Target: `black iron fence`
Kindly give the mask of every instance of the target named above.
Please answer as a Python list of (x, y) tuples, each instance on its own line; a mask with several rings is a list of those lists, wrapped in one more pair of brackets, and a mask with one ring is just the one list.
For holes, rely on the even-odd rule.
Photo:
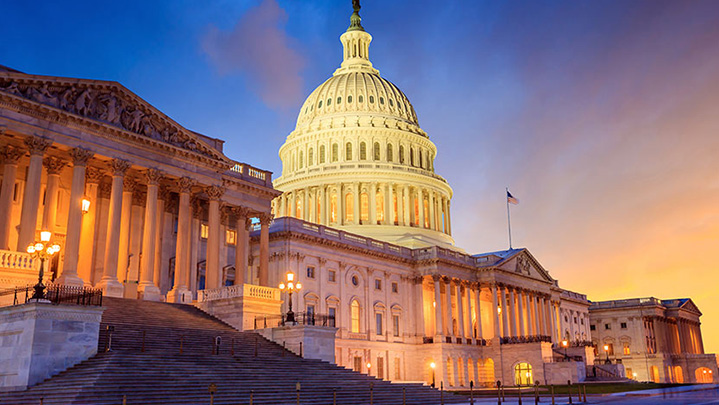
[[(67, 304), (89, 306), (101, 306), (103, 293), (101, 289), (96, 289), (80, 286), (57, 285), (51, 284), (45, 288), (45, 299), (56, 305), (61, 304)], [(4, 290), (0, 290), (0, 306), (7, 306), (23, 304), (29, 302), (33, 295), (34, 291), (33, 286), (22, 286)]]
[(254, 329), (259, 329), (271, 327), (299, 325), (308, 325), (317, 326), (336, 327), (335, 316), (331, 315), (311, 313), (303, 312), (298, 313), (294, 313), (294, 321), (288, 321), (286, 313), (278, 316), (269, 316), (255, 317), (254, 324)]

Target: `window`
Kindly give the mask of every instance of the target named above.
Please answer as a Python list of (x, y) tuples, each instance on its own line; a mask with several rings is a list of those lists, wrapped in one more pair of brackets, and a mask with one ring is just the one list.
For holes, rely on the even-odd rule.
[(346, 155), (345, 159), (349, 161), (352, 160), (352, 144), (349, 142), (347, 142), (346, 145)]
[(377, 357), (377, 378), (382, 379), (384, 378), (384, 364), (383, 360), (385, 360), (381, 357)]
[(354, 356), (353, 359), (353, 371), (358, 372), (362, 372), (363, 363), (362, 358), (361, 356)]
[(395, 380), (400, 380), (401, 378), (400, 370), (401, 370), (400, 364), (400, 360), (397, 356), (397, 358), (395, 358), (395, 364), (394, 362), (395, 368)]
[(393, 320), (393, 336), (398, 337), (400, 336), (399, 331), (400, 323), (400, 319), (399, 315), (394, 315), (392, 316)]
[(351, 281), (354, 286), (358, 286), (359, 284), (359, 280), (357, 276), (355, 275), (354, 274), (351, 278)]
[(564, 317), (564, 321), (567, 322), (568, 322), (568, 316), (565, 315)]
[(354, 203), (353, 196), (350, 192), (345, 197), (345, 221), (349, 223), (353, 222), (354, 220), (354, 211), (353, 207)]
[(202, 223), (200, 226), (200, 235), (202, 239), (207, 239), (209, 235), (209, 226), (206, 224)]
[(611, 326), (610, 324), (606, 324), (604, 325), (605, 329), (606, 330), (611, 330)]
[(366, 160), (367, 158), (366, 142), (361, 142), (360, 145), (360, 154), (359, 159), (362, 160)]
[(232, 230), (226, 230), (226, 244), (231, 245), (237, 244), (236, 243), (236, 231)]
[(363, 95), (359, 95), (358, 97), (358, 101), (359, 103), (363, 103)]
[(332, 282), (336, 282), (336, 271), (334, 270), (329, 270), (328, 279), (328, 281)]
[(399, 150), (399, 162), (401, 163), (405, 163), (404, 150), (404, 146), (402, 145), (400, 145)]
[(423, 153), (421, 149), (419, 151), (419, 165), (421, 168), (425, 168), (424, 167)]
[(312, 320), (314, 318), (315, 312), (315, 305), (311, 304), (308, 304), (306, 310), (307, 315), (308, 319)]
[(327, 101), (327, 106), (330, 106), (331, 104), (332, 99), (330, 98), (328, 98)]
[(414, 163), (414, 149), (412, 148), (410, 148), (410, 165), (412, 166), (416, 165)]
[(375, 142), (373, 148), (373, 158), (375, 161), (379, 161), (380, 159), (380, 144), (377, 142)]
[(394, 293), (398, 293), (398, 283), (396, 282), (392, 282), (391, 285), (391, 292)]
[(515, 385), (533, 385), (532, 369), (531, 364), (524, 362), (518, 363), (515, 367)]
[(383, 97), (380, 97), (379, 100), (381, 105), (384, 105), (385, 103), (385, 101)]
[(321, 108), (322, 106), (322, 100), (320, 100), (318, 104), (318, 108)]
[(338, 105), (341, 104), (342, 99), (341, 97), (337, 97), (337, 101), (336, 102)]
[(368, 220), (369, 222), (369, 201), (367, 193), (362, 193), (360, 196), (360, 220), (365, 222), (362, 223), (367, 223)]
[(383, 335), (383, 315), (380, 313), (376, 313), (376, 334), (379, 335)]
[(388, 144), (387, 146), (386, 159), (388, 162), (392, 162), (393, 160), (393, 148), (392, 144)]
[(336, 143), (335, 142), (332, 146), (332, 151), (331, 162), (337, 162), (338, 160), (338, 144)]
[(382, 280), (380, 279), (375, 279), (375, 290), (377, 290), (381, 291), (382, 289)]
[(376, 214), (376, 218), (377, 224), (381, 224), (384, 219), (384, 200), (383, 195), (381, 192), (377, 192), (375, 196)]
[(321, 145), (319, 150), (320, 152), (319, 159), (319, 163), (321, 164), (325, 163), (325, 146), (323, 145)]
[(313, 148), (309, 148), (308, 153), (308, 166), (310, 166), (314, 165), (314, 152)]
[(580, 318), (580, 324), (583, 325), (584, 325), (584, 318)]
[(614, 355), (613, 344), (611, 343), (609, 343), (607, 344), (608, 348), (607, 352), (610, 356)]
[[(626, 355), (630, 355), (631, 353), (629, 343), (625, 343), (627, 342), (623, 343), (623, 354)], [(629, 374), (628, 374), (626, 375), (631, 375)]]
[(590, 325), (590, 331), (594, 331), (596, 330), (596, 326), (594, 325)]
[(329, 316), (328, 325), (332, 327), (335, 327), (336, 323), (336, 308), (332, 307), (328, 308), (328, 314)]
[(622, 322), (621, 324), (620, 322), (620, 328), (623, 329), (627, 329), (627, 324), (626, 322)]
[(331, 205), (330, 210), (331, 208), (330, 215), (330, 220), (333, 224), (338, 222), (337, 212), (338, 214), (337, 205), (337, 195), (336, 193), (331, 195), (330, 204)]
[(573, 320), (576, 325), (577, 323), (577, 317), (574, 317)]
[(303, 169), (304, 161), (303, 151), (300, 151), (299, 154), (299, 166), (300, 170), (302, 167)]
[(306, 269), (307, 278), (314, 279), (315, 277), (315, 267), (313, 266), (308, 266)]
[(369, 102), (373, 104), (374, 102), (374, 97), (375, 96), (371, 95), (369, 97)]
[[(360, 306), (357, 300), (353, 300), (351, 304), (351, 332), (356, 333), (360, 333)], [(355, 277), (357, 277), (353, 275), (353, 282)]]

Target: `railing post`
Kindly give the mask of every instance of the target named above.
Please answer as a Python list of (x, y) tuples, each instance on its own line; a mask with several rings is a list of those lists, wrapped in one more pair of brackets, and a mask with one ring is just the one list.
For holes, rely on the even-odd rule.
[(253, 405), (253, 402), (254, 390), (251, 390), (250, 393), (250, 405)]
[(497, 392), (498, 405), (501, 405), (502, 401), (501, 394), (501, 381), (497, 380), (499, 381), (496, 382)]
[(551, 383), (550, 387), (552, 403), (552, 405), (555, 405), (555, 400), (554, 389), (554, 385), (552, 384)]
[(333, 405), (336, 405), (336, 388), (333, 388)]
[(440, 384), (440, 404), (443, 405), (444, 405), (443, 390), (443, 381), (441, 381)]
[(123, 395), (123, 399), (122, 404), (125, 405), (127, 404), (126, 395)]
[(406, 387), (403, 387), (403, 393), (402, 404), (405, 405), (406, 405)]
[(301, 386), (300, 382), (297, 382), (296, 385), (296, 395), (297, 405), (300, 405), (300, 392)]
[(301, 342), (299, 343), (300, 347), (299, 345), (300, 353), (300, 357), (303, 357), (303, 342)]
[(574, 403), (572, 402), (571, 385), (571, 381), (569, 380), (567, 381), (568, 387), (568, 394), (569, 404), (570, 404)]
[(373, 405), (373, 393), (374, 383), (372, 382), (370, 382), (370, 387), (369, 385), (370, 393), (370, 405)]
[(470, 382), (470, 404), (472, 405), (474, 404), (473, 395), (473, 388), (474, 384), (472, 379)]

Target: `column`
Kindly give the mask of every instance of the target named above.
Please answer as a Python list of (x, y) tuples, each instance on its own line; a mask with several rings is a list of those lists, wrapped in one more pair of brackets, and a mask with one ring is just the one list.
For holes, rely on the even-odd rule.
[(84, 285), (90, 287), (95, 284), (93, 259), (95, 252), (95, 238), (97, 210), (99, 201), (98, 196), (99, 185), (106, 173), (96, 168), (90, 167), (86, 167), (85, 180), (85, 197), (91, 202), (87, 213), (83, 213), (81, 222), (82, 226), (80, 237), (80, 251), (85, 254), (78, 255), (78, 276), (84, 281)]
[(475, 312), (477, 327), (477, 339), (483, 339), (482, 325), (481, 306), (481, 293), (482, 287), (480, 283), (476, 283), (475, 286)]
[(467, 321), (467, 325), (466, 336), (469, 336), (470, 338), (474, 338), (472, 318), (472, 299), (471, 288), (472, 284), (468, 282), (465, 285), (467, 312), (466, 313), (465, 318)]
[(327, 211), (327, 207), (325, 193), (324, 186), (320, 185), (317, 189), (317, 195), (316, 200), (319, 206), (318, 209), (319, 213), (319, 217), (317, 223), (323, 225), (327, 225), (326, 216)]
[(434, 296), (435, 318), (435, 334), (438, 340), (442, 338), (440, 337), (444, 334), (443, 323), (442, 303), (441, 299), (440, 284), (441, 277), (437, 275), (433, 275), (434, 287)]
[(66, 161), (51, 156), (44, 159), (43, 163), (47, 172), (47, 178), (45, 196), (45, 202), (41, 228), (43, 230), (48, 230), (54, 233), (54, 229), (56, 225), (57, 219), (58, 194), (60, 182), (60, 174), (63, 168), (67, 165)]
[(162, 173), (158, 170), (150, 168), (145, 173), (147, 184), (147, 192), (144, 221), (140, 269), (140, 281), (138, 286), (139, 298), (146, 300), (160, 301), (160, 291), (158, 287), (154, 282), (154, 266), (156, 245), (157, 223), (157, 206), (159, 187), (159, 183), (162, 178)]
[(116, 230), (120, 228), (123, 200), (123, 180), (126, 172), (131, 165), (129, 162), (119, 159), (115, 159), (110, 162), (110, 168), (112, 171), (112, 186), (109, 205), (107, 232), (103, 270), (103, 276), (97, 286), (102, 289), (105, 296), (119, 297), (123, 297), (123, 285), (117, 280), (118, 266), (118, 258), (120, 235)]
[[(70, 154), (73, 160), (73, 171), (67, 222), (66, 229), (66, 238), (64, 258), (64, 264), (62, 267), (62, 272), (57, 281), (58, 284), (79, 286), (83, 286), (84, 282), (78, 275), (78, 266), (83, 217), (82, 208), (82, 201), (85, 189), (86, 171), (86, 167), (88, 160), (92, 157), (92, 153), (86, 150), (78, 148), (70, 149)], [(54, 207), (56, 212), (57, 202), (57, 190), (54, 190), (55, 198)], [(55, 223), (56, 213), (51, 215), (51, 226)], [(88, 256), (92, 257), (92, 250), (89, 250)]]
[(454, 329), (454, 320), (452, 306), (451, 290), (452, 286), (452, 280), (447, 277), (445, 286), (446, 298), (446, 303), (447, 305), (446, 312), (448, 316), (447, 323), (448, 336), (455, 336)]
[(236, 240), (235, 255), (235, 285), (240, 285), (245, 283), (245, 278), (247, 270), (248, 260), (249, 227), (250, 223), (248, 216), (249, 210), (244, 207), (235, 207), (233, 211), (235, 215), (237, 236)]
[(464, 316), (463, 303), (461, 291), (462, 287), (462, 282), (458, 280), (455, 284), (457, 312), (458, 334), (459, 337), (463, 338), (465, 337), (464, 320), (465, 322)]
[(403, 226), (410, 226), (410, 221), (411, 217), (410, 212), (410, 199), (409, 188), (408, 184), (403, 186), (402, 199), (401, 203), (402, 205), (402, 222)]
[[(557, 335), (557, 331), (556, 308), (556, 304), (555, 302), (551, 302), (551, 325), (552, 329), (551, 338), (553, 343), (558, 343), (559, 339)], [(587, 340), (591, 342), (591, 335), (587, 333)], [(585, 324), (588, 324), (588, 318), (585, 322)]]
[(451, 203), (448, 199), (447, 201), (446, 221), (448, 229), (448, 230), (447, 234), (451, 236), (452, 235), (451, 222)]
[(20, 157), (24, 156), (25, 151), (19, 148), (6, 145), (2, 153), (4, 166), (3, 170), (2, 185), (0, 189), (0, 249), (5, 250), (10, 250), (9, 244), (10, 240), (12, 219), (12, 204), (17, 172), (17, 168)]
[(353, 196), (353, 224), (358, 225), (361, 223), (360, 214), (360, 189), (359, 184), (356, 182), (352, 184)]
[(509, 305), (508, 303), (509, 310), (510, 332), (512, 337), (518, 337), (519, 335), (518, 330), (516, 309), (515, 296), (515, 288), (511, 288), (509, 291)]
[[(162, 275), (164, 239), (164, 221), (166, 204), (169, 199), (169, 192), (166, 187), (160, 186), (158, 189), (158, 197), (156, 209), (157, 218), (156, 219), (156, 232), (154, 236), (155, 240), (155, 258), (153, 268), (153, 282), (158, 288), (162, 288)], [(163, 293), (161, 289), (159, 293)]]
[(541, 296), (538, 295), (536, 298), (535, 307), (538, 326), (538, 335), (545, 335), (544, 322), (544, 318), (542, 314), (541, 305), (542, 300)]
[(132, 202), (134, 190), (136, 186), (136, 182), (133, 178), (126, 176), (124, 180), (121, 214), (121, 220), (119, 230), (119, 236), (118, 271), (117, 277), (122, 282), (126, 282), (126, 275), (130, 264), (129, 251), (132, 221)]
[(387, 184), (386, 187), (385, 197), (386, 195), (385, 204), (385, 220), (384, 224), (389, 225), (394, 225), (395, 221), (394, 199), (393, 184)]
[(418, 186), (416, 192), (417, 196), (419, 216), (419, 223), (418, 227), (424, 229), (425, 227), (425, 223), (424, 200), (424, 190), (419, 187)]
[[(221, 229), (220, 212), (220, 200), (224, 192), (224, 188), (217, 186), (211, 186), (204, 189), (209, 198), (208, 223), (208, 230), (209, 232), (207, 241), (205, 289), (213, 289), (220, 288), (222, 284), (222, 276), (219, 262), (220, 252)], [(305, 201), (307, 200), (307, 196), (305, 192)]]
[[(549, 299), (546, 295), (542, 298), (543, 306), (543, 313), (545, 333), (546, 336), (551, 336), (551, 325), (550, 316)], [(581, 335), (580, 338), (581, 340)]]
[(507, 303), (507, 287), (501, 287), (501, 302), (503, 326), (503, 332), (502, 337), (510, 337), (509, 320), (509, 315), (508, 317), (509, 309)]
[(518, 319), (519, 325), (518, 332), (519, 336), (528, 336), (526, 329), (524, 311), (524, 291), (518, 288), (517, 292), (518, 312)]
[[(500, 318), (498, 302), (499, 301), (498, 296), (499, 293), (497, 285), (493, 282), (490, 286), (490, 290), (492, 297), (493, 302), (493, 306), (491, 315), (491, 319), (493, 319), (494, 327), (494, 333), (495, 338), (500, 338)], [(480, 292), (481, 290), (481, 284), (480, 286)]]
[(344, 200), (345, 200), (342, 189), (342, 184), (337, 182), (336, 186), (336, 208), (337, 212), (336, 221), (333, 225), (344, 225), (345, 206), (344, 208), (345, 203)]
[(369, 184), (368, 198), (369, 204), (369, 224), (376, 225), (377, 223), (376, 195), (377, 184), (373, 182)]
[(28, 245), (35, 241), (41, 184), (43, 154), (52, 143), (53, 141), (43, 138), (31, 136), (24, 139), (26, 145), (30, 154), (30, 160), (28, 168), (22, 206), (20, 225), (17, 246), (18, 251), (25, 251)]
[(442, 219), (443, 225), (442, 232), (446, 234), (448, 233), (447, 218), (446, 214), (447, 210), (447, 200), (443, 197), (441, 201), (442, 211)]
[(302, 219), (309, 222), (312, 221), (311, 215), (311, 211), (309, 207), (310, 203), (310, 197), (309, 199), (310, 190), (309, 188), (305, 188), (302, 192), (303, 203), (302, 212)]
[[(189, 240), (189, 270), (186, 282), (188, 289), (195, 297), (198, 287), (198, 278), (197, 276), (198, 270), (197, 266), (201, 241), (200, 232), (201, 223), (204, 212), (204, 208), (200, 200), (196, 196), (192, 196), (190, 200), (190, 207), (192, 215), (192, 219), (190, 223)], [(206, 288), (207, 283), (205, 283)]]
[(259, 282), (261, 286), (268, 286), (269, 278), (268, 272), (269, 266), (269, 226), (272, 220), (272, 215), (264, 213), (260, 215), (261, 230), (260, 235), (260, 255), (259, 278)]
[(190, 195), (194, 182), (191, 178), (183, 177), (176, 182), (179, 188), (179, 196), (178, 219), (175, 258), (175, 263), (174, 282), (172, 290), (167, 293), (167, 302), (184, 303), (191, 301), (191, 297), (186, 281), (189, 274), (189, 267), (190, 251), (189, 247), (190, 237), (190, 224), (192, 220), (192, 216), (190, 206)]
[(433, 229), (432, 230), (436, 229), (435, 216), (435, 211), (433, 191), (429, 190), (428, 193), (428, 205), (429, 225), (429, 229)]

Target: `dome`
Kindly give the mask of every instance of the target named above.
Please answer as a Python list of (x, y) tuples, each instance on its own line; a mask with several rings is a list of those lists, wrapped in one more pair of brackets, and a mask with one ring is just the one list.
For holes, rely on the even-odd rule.
[(316, 118), (346, 114), (370, 114), (381, 117), (393, 118), (414, 125), (418, 126), (416, 114), (410, 102), (404, 93), (393, 83), (381, 77), (378, 73), (363, 71), (350, 71), (335, 74), (315, 89), (305, 101), (300, 111), (297, 121), (298, 128), (307, 124)]

